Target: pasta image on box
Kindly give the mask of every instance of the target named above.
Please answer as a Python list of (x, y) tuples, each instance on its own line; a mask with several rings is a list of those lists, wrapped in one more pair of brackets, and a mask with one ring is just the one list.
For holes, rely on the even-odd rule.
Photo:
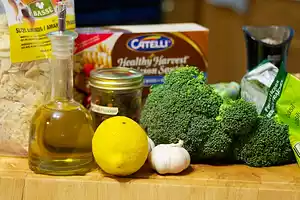
[(79, 100), (85, 105), (89, 105), (89, 93), (88, 80), (89, 74), (92, 69), (102, 68), (123, 67), (135, 69), (144, 74), (144, 94), (147, 95), (150, 86), (154, 84), (161, 84), (163, 81), (163, 76), (173, 69), (187, 65), (192, 65), (196, 66), (202, 71), (207, 72), (208, 36), (209, 30), (203, 26), (193, 23), (181, 23), (177, 24), (138, 25), (126, 26), (111, 26), (100, 28), (77, 28), (79, 35), (75, 42), (75, 58), (76, 62), (74, 71), (75, 81), (75, 88), (80, 96)]

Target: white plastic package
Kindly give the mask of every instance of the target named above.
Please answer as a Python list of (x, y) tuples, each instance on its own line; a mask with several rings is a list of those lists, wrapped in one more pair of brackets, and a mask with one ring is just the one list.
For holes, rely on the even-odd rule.
[[(12, 39), (10, 25), (10, 23), (7, 16), (12, 17), (11, 8), (7, 0), (1, 0), (0, 5), (0, 155), (11, 156), (27, 156), (27, 153), (31, 119), (37, 107), (42, 104), (45, 99), (47, 88), (50, 69), (49, 59), (46, 54), (42, 59), (30, 59), (23, 62), (14, 62), (11, 58), (11, 45)], [(40, 39), (34, 39), (38, 42), (46, 37), (46, 36), (41, 37), (41, 33), (37, 33), (33, 32), (29, 34), (30, 31), (38, 30), (38, 24), (46, 24), (51, 21), (40, 22), (45, 18), (36, 18), (37, 23), (33, 27), (24, 29), (28, 34), (24, 34), (20, 33), (20, 41), (28, 44), (30, 40), (30, 36), (35, 37), (40, 37)], [(52, 5), (54, 1), (48, 0), (42, 0), (45, 9), (48, 4)], [(20, 22), (20, 27), (22, 26), (26, 27), (25, 15), (23, 15), (24, 21)], [(19, 48), (14, 40), (15, 50), (20, 50), (23, 46), (22, 42)], [(22, 9), (29, 9), (34, 5), (23, 5)], [(22, 58), (33, 56), (25, 52)], [(55, 12), (51, 15), (55, 17)], [(55, 23), (51, 26), (55, 27)], [(32, 42), (31, 45), (36, 43)]]

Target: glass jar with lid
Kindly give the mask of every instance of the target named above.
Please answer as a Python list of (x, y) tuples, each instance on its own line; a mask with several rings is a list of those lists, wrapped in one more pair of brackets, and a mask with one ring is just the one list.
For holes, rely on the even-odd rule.
[(119, 67), (104, 69), (97, 69), (92, 71), (90, 75), (89, 83), (91, 91), (91, 108), (90, 108), (96, 124), (96, 127), (100, 125), (105, 119), (115, 116), (125, 116), (130, 118), (138, 122), (142, 105), (143, 75), (142, 73), (136, 70), (127, 68)]

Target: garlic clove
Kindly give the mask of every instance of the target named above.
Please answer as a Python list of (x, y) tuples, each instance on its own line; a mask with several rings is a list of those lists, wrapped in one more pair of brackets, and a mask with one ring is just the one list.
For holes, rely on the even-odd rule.
[(153, 148), (149, 155), (149, 161), (151, 165), (152, 168), (160, 174), (177, 174), (183, 171), (189, 167), (190, 163), (190, 156), (187, 150), (186, 150), (182, 147), (184, 142), (180, 140), (177, 144), (161, 144)]
[(160, 174), (168, 174), (169, 172), (169, 167), (170, 169), (169, 162), (169, 156), (170, 155), (162, 153), (160, 148), (154, 148), (151, 152), (149, 156), (149, 161), (152, 168), (153, 169)]
[(185, 149), (181, 148), (172, 148), (172, 156), (170, 160), (171, 172), (175, 174), (180, 173), (186, 169), (189, 165), (190, 164), (189, 161), (186, 156), (187, 151)]
[(187, 150), (183, 148), (181, 149), (183, 149), (182, 152), (182, 153), (185, 158), (184, 161), (185, 159), (185, 169), (186, 169), (190, 166), (191, 162), (191, 158), (190, 155)]
[(152, 139), (148, 137), (148, 152), (150, 153), (155, 146), (155, 144)]

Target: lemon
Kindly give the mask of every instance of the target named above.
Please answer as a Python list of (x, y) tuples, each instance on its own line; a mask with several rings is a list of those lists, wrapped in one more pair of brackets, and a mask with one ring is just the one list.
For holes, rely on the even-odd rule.
[(146, 161), (148, 154), (148, 141), (146, 132), (142, 129), (140, 125), (131, 119), (126, 117), (121, 116), (118, 116), (107, 119), (100, 124), (95, 133), (92, 142), (92, 147), (95, 160), (102, 170), (109, 174), (120, 176), (126, 176), (134, 173), (140, 169)]

